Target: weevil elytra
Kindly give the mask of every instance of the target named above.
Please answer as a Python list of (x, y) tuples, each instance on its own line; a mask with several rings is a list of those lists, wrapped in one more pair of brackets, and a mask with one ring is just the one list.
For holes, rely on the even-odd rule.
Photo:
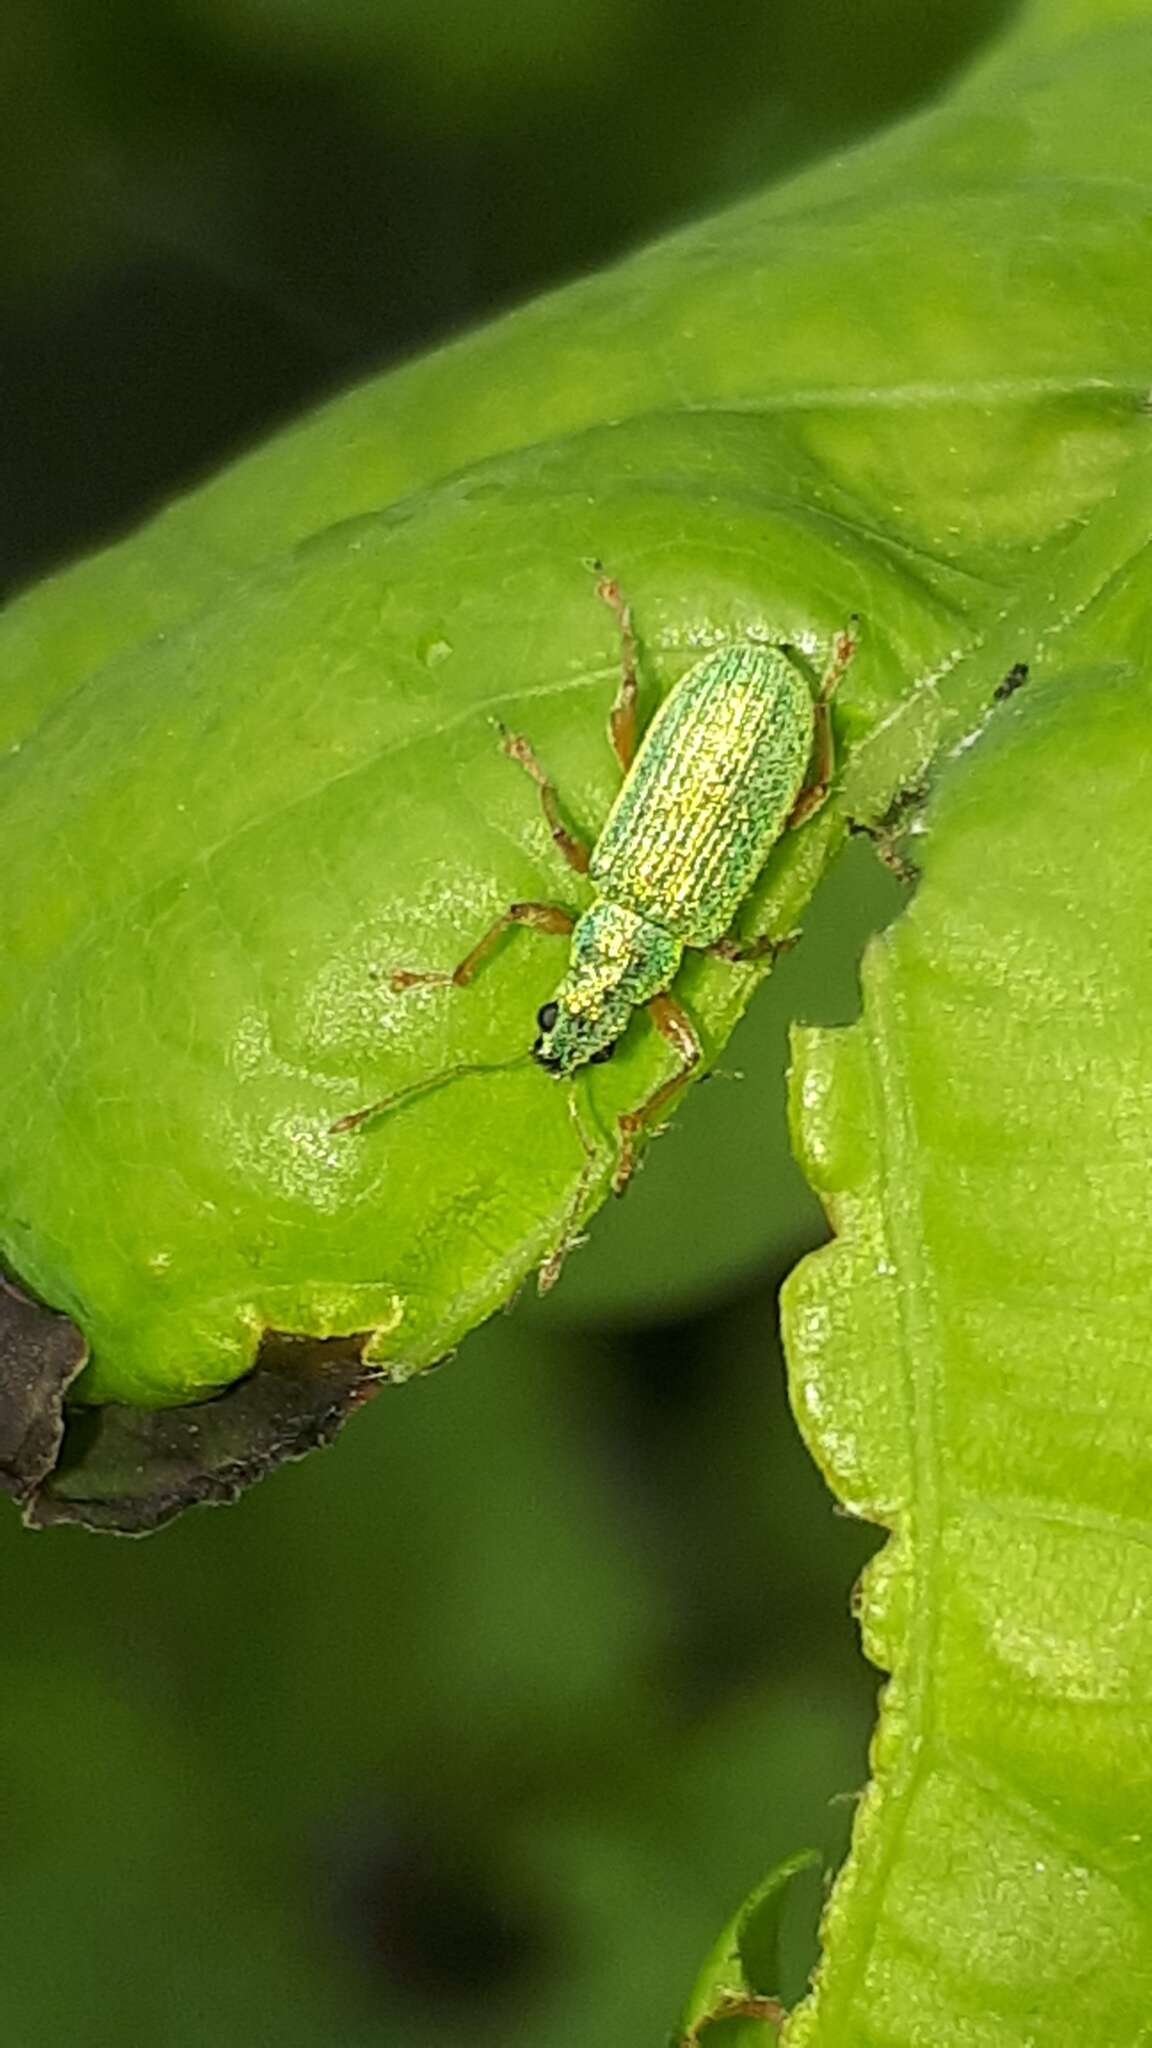
[[(579, 916), (553, 903), (513, 903), (451, 971), (395, 971), (390, 984), (397, 992), (428, 983), (466, 987), (506, 931), (521, 927), (570, 937), (569, 966), (552, 999), (539, 1010), (532, 1056), (548, 1073), (563, 1079), (610, 1057), (635, 1011), (644, 1007), (679, 1056), (679, 1067), (639, 1107), (619, 1118), (619, 1148), (613, 1185), (621, 1193), (633, 1170), (639, 1139), (686, 1086), (703, 1055), (693, 1021), (671, 992), (686, 949), (742, 963), (769, 954), (782, 943), (769, 937), (743, 944), (731, 934), (733, 921), (782, 833), (813, 815), (827, 795), (833, 764), (830, 698), (855, 652), (854, 621), (836, 639), (822, 680), (792, 646), (748, 641), (718, 648), (690, 667), (639, 734), (637, 647), (631, 609), (614, 580), (596, 563), (598, 594), (616, 614), (622, 642), (622, 675), (609, 718), (610, 739), (625, 778), (594, 847), (577, 838), (565, 824), (557, 791), (526, 738), (501, 730), (501, 744), (535, 781), (552, 839), (568, 866), (592, 883), (596, 897)], [(334, 1131), (355, 1129), (439, 1080), (478, 1070), (459, 1066), (340, 1118)]]

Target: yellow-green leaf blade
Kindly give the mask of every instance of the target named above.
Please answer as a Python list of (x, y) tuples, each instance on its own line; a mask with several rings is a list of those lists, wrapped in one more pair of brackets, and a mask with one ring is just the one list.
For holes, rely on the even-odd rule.
[(807, 1166), (839, 1233), (787, 1286), (786, 1318), (796, 1404), (813, 1449), (842, 1498), (895, 1533), (868, 1575), (863, 1618), (869, 1654), (891, 1674), (851, 1857), (829, 1908), (819, 1987), (785, 2034), (799, 2048), (1021, 2047), (1143, 2043), (1152, 1997), (1152, 1784), (1149, 1780), (1152, 1578), (1147, 1224), (1152, 1208), (1148, 1119), (1152, 1074), (1146, 1018), (1152, 983), (1146, 921), (1152, 876), (1145, 773), (1152, 707), (1146, 671), (1123, 655), (1132, 642), (1130, 606), (1117, 598), (1093, 612), (1032, 689), (1001, 709), (974, 749), (950, 771), (923, 844), (924, 880), (911, 909), (866, 957), (864, 1018), (847, 1033), (806, 1035), (798, 1044), (795, 1111)]

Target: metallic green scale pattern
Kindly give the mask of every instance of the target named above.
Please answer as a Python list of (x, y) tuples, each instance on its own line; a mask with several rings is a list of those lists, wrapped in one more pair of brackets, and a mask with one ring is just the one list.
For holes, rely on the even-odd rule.
[(725, 649), (705, 658), (682, 678), (654, 717), (596, 844), (588, 873), (602, 897), (654, 923), (689, 947), (709, 946), (726, 933), (785, 827), (803, 785), (813, 747), (814, 715), (811, 685), (798, 666), (776, 647), (743, 646)]

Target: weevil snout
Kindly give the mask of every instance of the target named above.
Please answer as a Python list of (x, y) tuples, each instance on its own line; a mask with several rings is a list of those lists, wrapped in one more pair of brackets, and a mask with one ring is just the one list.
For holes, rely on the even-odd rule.
[(550, 1001), (540, 1008), (537, 1015), (537, 1023), (540, 1033), (532, 1047), (532, 1057), (548, 1071), (557, 1074), (561, 1071), (560, 1062), (546, 1045), (546, 1038), (553, 1030), (559, 1014), (558, 1002)]
[[(578, 1065), (602, 1064), (611, 1058), (616, 1049), (616, 1040), (599, 1046), (590, 1053), (584, 1052), (577, 1036), (575, 1043), (560, 1042), (565, 1038), (564, 1025), (572, 1027), (578, 1035), (581, 1029), (578, 1021), (562, 1011), (560, 1002), (553, 1000), (544, 1005), (536, 1015), (540, 1034), (532, 1047), (532, 1056), (545, 1070), (557, 1076), (568, 1074)], [(562, 1030), (556, 1037), (558, 1025)]]

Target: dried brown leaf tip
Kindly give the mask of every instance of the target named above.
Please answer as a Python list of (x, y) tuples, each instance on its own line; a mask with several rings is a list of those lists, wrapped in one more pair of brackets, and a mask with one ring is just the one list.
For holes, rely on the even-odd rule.
[(158, 1528), (192, 1506), (228, 1503), (277, 1466), (330, 1443), (346, 1421), (380, 1384), (380, 1372), (363, 1364), (366, 1335), (320, 1340), (268, 1332), (253, 1372), (210, 1402), (154, 1411), (114, 1404), (100, 1408), (66, 1407), (66, 1396), (87, 1358), (86, 1342), (72, 1321), (34, 1301), (9, 1281), (0, 1281), (0, 1486), (17, 1498), (31, 1527), (74, 1525), (98, 1531), (141, 1535)]

